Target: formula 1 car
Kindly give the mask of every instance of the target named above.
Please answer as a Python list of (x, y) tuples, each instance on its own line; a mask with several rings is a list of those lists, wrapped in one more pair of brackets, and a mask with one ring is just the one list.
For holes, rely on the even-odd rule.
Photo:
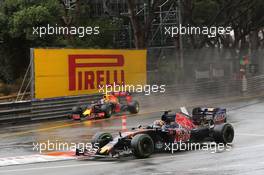
[(88, 105), (80, 106), (76, 106), (72, 108), (72, 111), (71, 118), (75, 120), (79, 120), (83, 118), (88, 119), (109, 118), (114, 113), (116, 113), (128, 111), (132, 114), (135, 114), (139, 112), (139, 104), (137, 101), (133, 100), (131, 94), (128, 92), (113, 92), (103, 96), (103, 98), (97, 102)]
[(179, 112), (175, 114), (171, 114), (170, 111), (165, 111), (160, 120), (155, 121), (152, 125), (143, 127), (141, 126), (134, 128), (130, 131), (121, 133), (114, 138), (110, 133), (98, 133), (93, 136), (92, 142), (95, 147), (92, 151), (84, 148), (76, 149), (76, 155), (83, 158), (110, 157), (119, 157), (122, 155), (132, 154), (138, 158), (146, 158), (155, 152), (165, 151), (165, 146), (169, 144), (188, 143), (202, 143), (205, 141), (215, 142), (217, 144), (228, 144), (232, 143), (234, 136), (234, 130), (231, 124), (227, 123), (225, 119), (219, 121), (218, 117), (221, 118), (226, 115), (226, 110), (218, 108), (194, 108), (192, 116)]

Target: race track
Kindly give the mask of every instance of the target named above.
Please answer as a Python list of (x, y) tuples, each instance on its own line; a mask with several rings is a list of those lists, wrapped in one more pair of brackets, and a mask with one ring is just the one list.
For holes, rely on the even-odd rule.
[[(128, 175), (137, 174), (151, 174), (156, 175), (160, 174), (164, 175), (185, 174), (247, 174), (261, 175), (264, 174), (264, 100), (261, 98), (222, 104), (222, 106), (227, 107), (229, 116), (229, 122), (232, 123), (235, 129), (235, 139), (231, 151), (216, 152), (201, 150), (177, 152), (173, 154), (166, 153), (156, 154), (147, 159), (135, 159), (132, 157), (123, 158), (119, 160), (102, 160), (98, 161), (84, 160), (83, 161), (70, 159), (55, 161), (6, 166), (0, 167), (0, 175), (49, 175), (53, 174), (60, 175), (81, 175), (124, 174)], [(113, 133), (117, 133), (121, 128), (121, 116), (116, 116), (111, 119), (100, 121), (93, 121), (79, 122), (65, 121), (47, 122), (40, 124), (31, 124), (7, 127), (0, 130), (0, 157), (5, 158), (17, 156), (32, 156), (38, 153), (32, 150), (32, 142), (43, 142), (48, 139), (52, 141), (83, 142), (88, 141), (94, 133), (104, 130)], [(153, 112), (132, 116), (128, 116), (127, 123), (129, 128), (134, 127), (140, 124), (146, 125), (152, 123), (155, 119), (159, 119), (160, 112)], [(5, 159), (0, 160), (0, 166), (5, 160)]]

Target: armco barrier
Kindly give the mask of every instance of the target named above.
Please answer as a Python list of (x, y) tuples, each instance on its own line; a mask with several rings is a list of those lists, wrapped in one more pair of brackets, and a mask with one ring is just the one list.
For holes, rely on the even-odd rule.
[(16, 119), (20, 116), (22, 116), (30, 113), (31, 111), (31, 101), (22, 101), (20, 102), (11, 102), (1, 103), (0, 106), (0, 123), (2, 123), (2, 121), (13, 121), (11, 120)]
[(66, 118), (67, 116), (70, 112), (73, 106), (86, 104), (99, 99), (102, 96), (96, 95), (84, 95), (82, 96), (78, 96), (53, 99), (39, 100), (28, 101), (18, 102), (12, 102), (4, 103), (0, 104), (0, 123), (14, 123), (21, 122), (38, 120), (42, 120), (60, 118)]
[(87, 104), (93, 102), (91, 101), (96, 101), (100, 99), (102, 95), (85, 95), (81, 96), (77, 96), (65, 98), (55, 99), (46, 100), (40, 101), (40, 100), (32, 102), (31, 120), (38, 120), (54, 118), (66, 117), (71, 111), (72, 107)]
[[(135, 98), (140, 102), (141, 109), (151, 108), (156, 109), (167, 109), (173, 107), (175, 103), (178, 105), (185, 105), (198, 104), (202, 105), (206, 102), (225, 98), (247, 96), (255, 96), (258, 94), (263, 94), (264, 90), (264, 75), (261, 75), (247, 79), (247, 92), (241, 92), (242, 80), (226, 80), (210, 81), (189, 83), (181, 85), (166, 86), (166, 93), (153, 93), (149, 96), (142, 94), (134, 94)], [(12, 102), (0, 103), (0, 124), (21, 122), (25, 121), (48, 120), (46, 119), (65, 118), (70, 113), (73, 106), (87, 104), (100, 99), (102, 95), (84, 95), (80, 96), (76, 96), (53, 99), (37, 100), (17, 102)]]

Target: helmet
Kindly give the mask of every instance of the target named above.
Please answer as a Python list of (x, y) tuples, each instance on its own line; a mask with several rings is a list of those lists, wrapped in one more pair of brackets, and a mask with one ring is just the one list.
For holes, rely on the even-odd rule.
[(160, 120), (155, 120), (153, 124), (153, 127), (156, 128), (160, 128), (166, 123), (164, 121)]
[(103, 96), (103, 99), (106, 101), (110, 100), (109, 99), (109, 95), (107, 94)]

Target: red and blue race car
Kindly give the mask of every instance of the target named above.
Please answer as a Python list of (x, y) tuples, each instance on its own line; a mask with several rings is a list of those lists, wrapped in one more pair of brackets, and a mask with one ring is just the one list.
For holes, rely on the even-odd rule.
[(92, 151), (85, 148), (80, 148), (76, 149), (76, 155), (83, 158), (110, 157), (118, 157), (125, 154), (132, 154), (138, 158), (146, 158), (155, 152), (165, 151), (167, 146), (169, 145), (181, 143), (200, 143), (206, 141), (210, 141), (219, 144), (228, 144), (232, 143), (234, 136), (234, 130), (231, 124), (226, 122), (226, 110), (218, 108), (194, 108), (192, 117), (182, 112), (179, 112), (175, 114), (171, 114), (170, 111), (165, 111), (160, 120), (156, 120), (153, 124), (145, 127), (141, 126), (132, 129), (131, 131), (120, 133), (115, 138), (109, 133), (100, 132), (94, 135), (92, 142), (95, 148)]

